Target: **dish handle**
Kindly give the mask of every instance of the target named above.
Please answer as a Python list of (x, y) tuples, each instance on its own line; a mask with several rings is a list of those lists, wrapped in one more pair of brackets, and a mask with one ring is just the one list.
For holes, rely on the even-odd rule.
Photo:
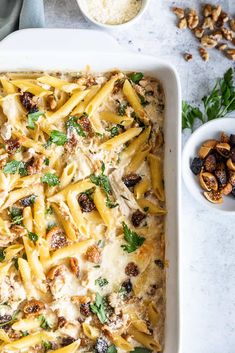
[(122, 47), (118, 43), (112, 36), (102, 31), (82, 29), (58, 29), (36, 28), (32, 28), (28, 29), (25, 29), (14, 32), (5, 38), (0, 44), (0, 50), (21, 51), (41, 51), (39, 50), (48, 51), (89, 51), (118, 52), (123, 51)]

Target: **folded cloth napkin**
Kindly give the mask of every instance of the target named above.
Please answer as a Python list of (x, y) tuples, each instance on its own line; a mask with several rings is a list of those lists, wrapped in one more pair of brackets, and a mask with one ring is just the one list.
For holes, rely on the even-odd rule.
[(0, 40), (12, 32), (18, 29), (40, 27), (44, 27), (45, 23), (44, 10), (43, 0), (0, 0)]

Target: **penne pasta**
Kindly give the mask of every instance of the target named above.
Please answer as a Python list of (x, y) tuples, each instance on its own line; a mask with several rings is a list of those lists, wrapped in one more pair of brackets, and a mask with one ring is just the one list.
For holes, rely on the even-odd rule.
[(125, 80), (123, 87), (123, 92), (130, 104), (133, 108), (137, 115), (144, 123), (148, 123), (148, 119), (145, 111), (140, 102), (140, 100), (136, 92), (129, 81), (127, 80)]
[(123, 145), (130, 140), (135, 137), (139, 135), (142, 130), (141, 128), (131, 128), (121, 134), (112, 138), (105, 142), (100, 146), (102, 149), (111, 150), (114, 148), (118, 147), (121, 145)]

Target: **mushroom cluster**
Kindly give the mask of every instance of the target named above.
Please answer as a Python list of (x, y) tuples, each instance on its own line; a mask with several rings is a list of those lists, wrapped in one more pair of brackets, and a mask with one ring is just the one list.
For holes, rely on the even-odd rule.
[(198, 156), (193, 159), (190, 166), (191, 170), (194, 174), (199, 176), (200, 185), (204, 191), (203, 193), (207, 200), (213, 203), (223, 203), (223, 195), (231, 195), (235, 198), (235, 135), (232, 134), (229, 136), (222, 132), (219, 140), (212, 139), (204, 142), (198, 150)]

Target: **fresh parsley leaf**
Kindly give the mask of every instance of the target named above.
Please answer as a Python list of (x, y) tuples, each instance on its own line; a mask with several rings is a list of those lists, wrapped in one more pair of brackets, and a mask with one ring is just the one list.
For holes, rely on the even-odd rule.
[(92, 197), (91, 196), (94, 192), (95, 191), (95, 187), (91, 187), (93, 188), (88, 189), (83, 192), (84, 195), (85, 193), (88, 197)]
[(106, 196), (106, 206), (109, 208), (113, 208), (118, 206), (118, 204), (115, 204), (110, 198), (111, 193), (112, 195), (111, 186), (111, 185), (108, 178), (109, 177), (104, 174), (105, 169), (105, 165), (102, 161), (101, 174), (97, 176), (93, 175), (90, 176), (90, 178), (91, 182), (98, 186), (100, 186), (104, 192)]
[(27, 331), (23, 331), (21, 332), (23, 337), (25, 337), (29, 335), (29, 332)]
[(28, 236), (31, 241), (36, 242), (37, 242), (38, 238), (39, 238), (37, 234), (32, 232), (28, 231)]
[(188, 128), (192, 129), (195, 119), (197, 118), (203, 122), (204, 122), (203, 114), (202, 113), (198, 107), (194, 107), (189, 104), (188, 103), (183, 101), (182, 104), (182, 128)]
[(56, 226), (56, 222), (49, 222), (49, 224), (47, 226), (47, 232), (51, 230), (52, 228)]
[(45, 158), (44, 163), (46, 166), (49, 166), (50, 160), (49, 162), (49, 158)]
[(38, 315), (38, 319), (40, 322), (40, 327), (46, 330), (50, 330), (51, 328), (44, 315), (40, 315), (39, 317)]
[(46, 352), (51, 349), (52, 349), (52, 343), (48, 341), (42, 341), (43, 346), (45, 350), (45, 352)]
[(144, 347), (135, 347), (133, 351), (129, 352), (132, 353), (151, 353), (152, 351)]
[(78, 118), (74, 116), (71, 116), (66, 123), (66, 127), (69, 128), (73, 128), (79, 136), (86, 137), (86, 134), (83, 129), (81, 125), (77, 122)]
[(144, 76), (143, 73), (139, 72), (137, 72), (130, 74), (129, 77), (132, 82), (136, 84), (137, 84), (141, 81)]
[(103, 297), (98, 293), (96, 293), (96, 299), (94, 304), (90, 304), (90, 308), (93, 313), (96, 314), (101, 323), (104, 324), (107, 320), (107, 318), (105, 306), (105, 301)]
[(18, 225), (22, 225), (23, 215), (22, 209), (17, 207), (12, 206), (12, 207), (9, 208), (10, 217), (11, 217), (12, 224)]
[(60, 181), (57, 175), (52, 173), (46, 173), (42, 178), (41, 176), (41, 180), (43, 183), (47, 183), (50, 186), (55, 186), (59, 184), (60, 182)]
[(26, 126), (30, 129), (34, 130), (35, 128), (35, 122), (37, 122), (40, 116), (41, 116), (45, 113), (39, 111), (35, 111), (37, 112), (30, 113), (27, 115), (27, 119), (28, 125)]
[(68, 140), (67, 135), (62, 132), (57, 130), (55, 130), (51, 131), (51, 132), (49, 140), (52, 142), (50, 143), (54, 143), (58, 146), (63, 146)]
[(102, 288), (104, 286), (108, 285), (109, 281), (108, 283), (108, 280), (105, 278), (100, 277), (95, 280), (95, 285), (100, 285), (98, 286)]
[(97, 244), (99, 248), (104, 248), (105, 244), (105, 240), (104, 239), (100, 239)]
[(18, 260), (18, 258), (16, 257), (11, 259), (13, 260), (12, 261), (17, 271), (19, 269)]
[(143, 95), (139, 94), (138, 95), (139, 99), (140, 97), (140, 102), (143, 107), (144, 107), (150, 104)]
[(115, 126), (113, 127), (109, 130), (111, 137), (115, 137), (115, 136), (119, 135), (119, 130), (118, 126)]
[(118, 115), (123, 116), (125, 115), (127, 107), (127, 104), (123, 103), (118, 101)]
[(25, 163), (21, 161), (12, 160), (12, 161), (6, 163), (6, 164), (3, 169), (3, 172), (6, 174), (14, 174), (18, 173), (23, 176), (27, 175), (27, 171), (25, 165)]
[(109, 346), (107, 350), (107, 353), (117, 353), (117, 349), (115, 345), (113, 344)]
[(4, 261), (5, 257), (5, 251), (4, 253), (5, 249), (4, 248), (0, 248), (0, 262)]
[(231, 67), (230, 69), (226, 71), (223, 77), (218, 80), (213, 89), (210, 95), (206, 96), (202, 99), (207, 117), (207, 121), (223, 117), (229, 113), (235, 110), (235, 87), (233, 83), (233, 71)]
[(128, 244), (122, 245), (120, 246), (124, 249), (123, 250), (129, 253), (133, 252), (136, 250), (144, 243), (145, 239), (145, 238), (140, 236), (135, 232), (131, 230), (130, 229), (125, 223), (124, 221), (122, 224), (123, 228), (124, 236), (124, 238)]
[(53, 210), (52, 206), (49, 206), (46, 210), (46, 214), (50, 214), (49, 215), (53, 214)]

